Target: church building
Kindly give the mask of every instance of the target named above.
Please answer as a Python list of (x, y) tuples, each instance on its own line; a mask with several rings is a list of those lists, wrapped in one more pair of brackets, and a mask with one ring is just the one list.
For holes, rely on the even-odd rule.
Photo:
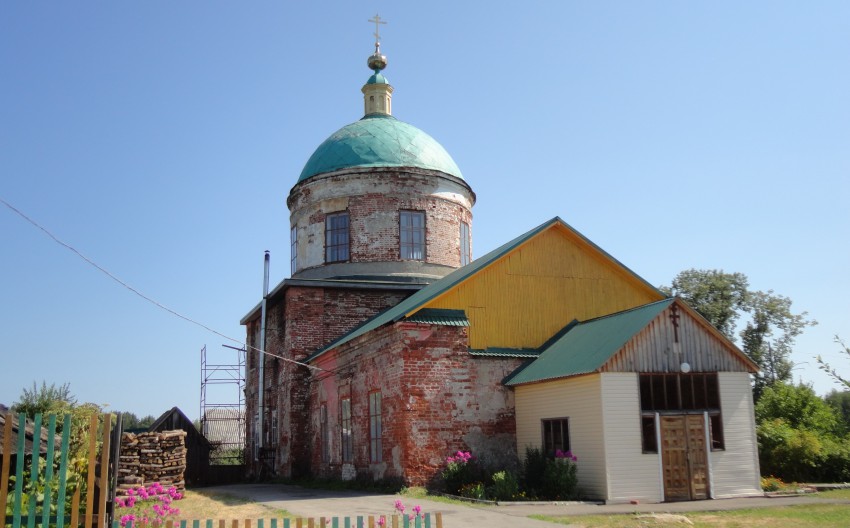
[(382, 72), (388, 64), (377, 41), (367, 64), (373, 72), (363, 87), (364, 117), (332, 134), (309, 158), (289, 195), (292, 276), (279, 284), (243, 318), (249, 348), (246, 377), (247, 450), (251, 475), (304, 476), (403, 480), (408, 485), (435, 484), (449, 454), (466, 449), (496, 465), (514, 465), (530, 445), (548, 452), (572, 450), (578, 457), (579, 484), (585, 496), (611, 502), (682, 500), (760, 494), (750, 375), (758, 369), (747, 356), (680, 299), (669, 298), (556, 216), (479, 258), (472, 259), (472, 209), (477, 196), (449, 154), (430, 135), (392, 116), (392, 87)]

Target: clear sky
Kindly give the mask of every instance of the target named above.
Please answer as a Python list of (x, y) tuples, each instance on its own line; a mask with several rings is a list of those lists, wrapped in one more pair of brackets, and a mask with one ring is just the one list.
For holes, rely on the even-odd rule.
[[(245, 336), (239, 321), (261, 298), (263, 250), (271, 250), (272, 285), (289, 276), (289, 229), (286, 197), (313, 150), (336, 129), (360, 118), (374, 27), (366, 21), (377, 11), (390, 23), (382, 28), (382, 50), (390, 59), (385, 74), (394, 87), (393, 114), (434, 136), (452, 155), (479, 198), (474, 211), (473, 251), (478, 256), (557, 215), (654, 285), (667, 284), (683, 268), (716, 268), (748, 274), (752, 287), (785, 295), (820, 323), (797, 340), (795, 376), (825, 393), (834, 386), (816, 369), (813, 357), (820, 353), (850, 374), (850, 362), (839, 356), (834, 334), (850, 339), (850, 2), (405, 2), (375, 1), (267, 2), (95, 2), (2, 2), (0, 15), (0, 196), (106, 269), (164, 305), (238, 340)], [(0, 403), (10, 404), (31, 381), (68, 382), (80, 400), (108, 404), (110, 409), (157, 415), (176, 405), (193, 418), (199, 415), (200, 351), (205, 344), (213, 361), (232, 362), (236, 354), (220, 345), (233, 343), (161, 310), (117, 284), (4, 206), (0, 208)]]

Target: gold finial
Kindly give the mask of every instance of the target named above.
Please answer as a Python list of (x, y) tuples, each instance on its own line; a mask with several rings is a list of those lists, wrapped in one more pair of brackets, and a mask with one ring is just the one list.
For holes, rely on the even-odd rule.
[(374, 35), (376, 40), (375, 42), (376, 50), (376, 54), (379, 49), (380, 43), (380, 38), (379, 29), (381, 24), (387, 25), (387, 22), (382, 20), (381, 19), (380, 15), (376, 13), (376, 15), (372, 18), (367, 21), (375, 24), (376, 28)]
[(375, 38), (375, 53), (368, 58), (367, 63), (368, 67), (377, 73), (385, 68), (387, 64), (387, 58), (380, 53), (380, 35), (379, 30), (381, 24), (387, 24), (387, 22), (382, 20), (379, 14), (377, 14), (372, 18), (367, 21), (375, 24), (376, 29), (374, 34)]

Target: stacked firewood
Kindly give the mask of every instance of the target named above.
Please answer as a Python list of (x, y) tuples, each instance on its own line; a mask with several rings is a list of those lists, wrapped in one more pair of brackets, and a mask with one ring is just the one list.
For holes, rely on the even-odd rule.
[(122, 440), (118, 472), (118, 494), (125, 495), (128, 489), (157, 482), (165, 488), (173, 486), (180, 492), (185, 490), (184, 474), (186, 467), (185, 431), (180, 430), (162, 432), (126, 433), (122, 434)]

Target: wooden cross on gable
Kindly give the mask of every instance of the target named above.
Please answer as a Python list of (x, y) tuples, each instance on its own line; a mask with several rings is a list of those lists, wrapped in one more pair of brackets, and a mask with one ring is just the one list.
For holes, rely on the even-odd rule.
[(379, 14), (377, 14), (372, 18), (367, 21), (375, 24), (376, 28), (374, 35), (376, 39), (376, 45), (380, 43), (380, 38), (379, 29), (381, 24), (385, 25), (388, 23), (382, 20)]
[(674, 302), (670, 308), (670, 317), (672, 324), (674, 328), (674, 342), (679, 343), (679, 337), (678, 332), (680, 315), (678, 313), (678, 307)]

